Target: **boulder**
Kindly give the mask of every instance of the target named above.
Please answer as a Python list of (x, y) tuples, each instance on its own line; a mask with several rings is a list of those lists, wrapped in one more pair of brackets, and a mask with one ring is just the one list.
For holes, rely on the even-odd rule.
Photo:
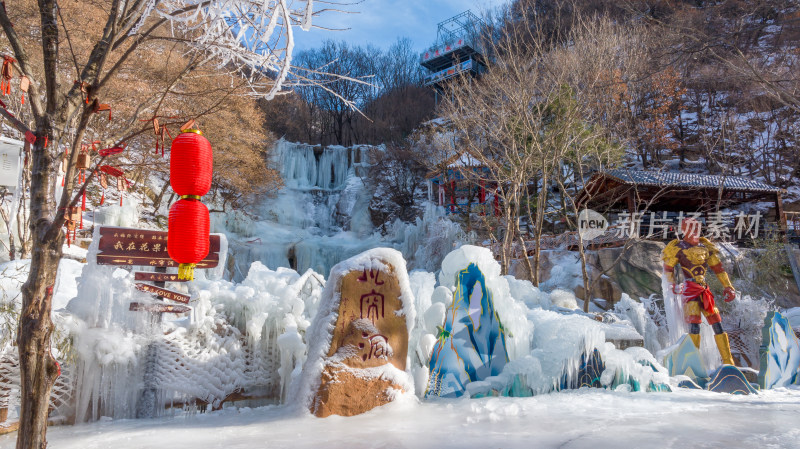
[(309, 329), (309, 355), (303, 367), (298, 394), (306, 407), (319, 418), (334, 414), (345, 416), (357, 415), (394, 400), (400, 392), (413, 391), (413, 381), (406, 369), (410, 327), (414, 321), (413, 297), (409, 288), (405, 262), (398, 251), (387, 249), (374, 249), (334, 265), (322, 296), (319, 313)]
[[(648, 297), (652, 294), (661, 294), (661, 280), (662, 270), (661, 253), (665, 245), (661, 242), (642, 240), (637, 240), (624, 250), (620, 247), (586, 251), (587, 267), (590, 278), (595, 279), (589, 299), (599, 298), (606, 300), (607, 307), (611, 308), (620, 298), (623, 292), (634, 298)], [(550, 251), (542, 251), (540, 258), (540, 280), (543, 284), (550, 279), (554, 261), (563, 260), (565, 254), (573, 254), (577, 261), (577, 252), (569, 252), (565, 250), (554, 250)], [(514, 261), (510, 271), (518, 279), (531, 280), (524, 261)], [(581, 279), (575, 278), (573, 291), (578, 298), (583, 299), (587, 296), (584, 291)]]

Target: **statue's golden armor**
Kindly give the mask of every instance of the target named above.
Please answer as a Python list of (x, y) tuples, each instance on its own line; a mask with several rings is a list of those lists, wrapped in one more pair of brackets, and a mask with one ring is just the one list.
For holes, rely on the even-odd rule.
[[(702, 320), (701, 315), (705, 316), (707, 321), (715, 331), (715, 338), (723, 363), (733, 365), (728, 336), (722, 329), (719, 311), (714, 304), (714, 298), (707, 286), (707, 275), (709, 269), (715, 273), (725, 289), (724, 301), (729, 301), (735, 298), (735, 291), (728, 276), (723, 267), (719, 258), (719, 249), (705, 237), (677, 239), (670, 242), (662, 252), (662, 256), (666, 277), (673, 287), (674, 293), (683, 295), (685, 320), (691, 325), (689, 335), (696, 347), (700, 345), (699, 326)], [(676, 285), (676, 277), (675, 268), (679, 264), (684, 280), (683, 289)]]
[(683, 240), (676, 239), (670, 242), (663, 251), (662, 256), (668, 280), (675, 285), (675, 276), (674, 269), (676, 265), (680, 265), (685, 281), (691, 281), (703, 286), (707, 286), (706, 277), (709, 267), (713, 270), (722, 284), (726, 288), (733, 288), (730, 279), (721, 264), (719, 257), (719, 251), (714, 244), (704, 237), (700, 237), (697, 246)]

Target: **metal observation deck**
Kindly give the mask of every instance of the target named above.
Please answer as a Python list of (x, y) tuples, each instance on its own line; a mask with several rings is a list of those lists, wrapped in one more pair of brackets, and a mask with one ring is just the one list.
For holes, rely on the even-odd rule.
[(464, 72), (469, 72), (473, 77), (484, 72), (486, 68), (483, 45), (481, 41), (482, 32), (484, 28), (482, 20), (468, 10), (438, 24), (437, 43), (423, 53), (420, 58), (421, 65), (432, 72), (425, 77), (425, 85), (432, 85), (438, 88), (444, 81)]

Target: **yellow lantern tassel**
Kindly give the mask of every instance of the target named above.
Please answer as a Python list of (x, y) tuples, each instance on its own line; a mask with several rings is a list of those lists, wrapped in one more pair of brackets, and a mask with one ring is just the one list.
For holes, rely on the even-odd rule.
[(178, 278), (182, 280), (188, 280), (190, 281), (194, 280), (194, 269), (197, 265), (193, 263), (189, 264), (185, 264), (181, 263), (178, 269)]

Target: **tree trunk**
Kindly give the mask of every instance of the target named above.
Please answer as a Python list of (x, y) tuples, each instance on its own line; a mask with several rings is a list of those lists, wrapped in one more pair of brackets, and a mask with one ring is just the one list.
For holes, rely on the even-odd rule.
[[(527, 253), (527, 248), (521, 230), (518, 225), (519, 238), (523, 253), (523, 255), (531, 282), (534, 282), (537, 278), (538, 264), (535, 270)], [(528, 227), (530, 228), (532, 217), (531, 218), (530, 201), (530, 193), (527, 185), (525, 188), (525, 202), (528, 220)], [(534, 247), (539, 247), (540, 242), (537, 240)]]
[[(46, 445), (46, 433), (51, 389), (58, 375), (59, 368), (50, 351), (53, 326), (51, 315), (53, 291), (65, 233), (60, 229), (52, 229), (56, 208), (54, 198), (54, 173), (57, 168), (55, 156), (44, 147), (44, 139), (40, 139), (34, 146), (30, 188), (30, 229), (33, 242), (29, 276), (22, 288), (22, 308), (17, 339), (20, 365), (20, 389), (21, 405), (17, 449), (44, 449)], [(36, 135), (53, 135), (46, 123)]]
[(543, 218), (546, 210), (548, 189), (547, 185), (548, 181), (548, 176), (546, 168), (543, 169), (542, 186), (538, 192), (537, 199), (536, 226), (535, 224), (536, 241), (537, 243), (534, 252), (534, 271), (535, 277), (532, 281), (533, 285), (538, 287), (540, 282), (540, 277), (541, 265), (540, 261), (541, 249), (541, 238), (543, 231)]
[(511, 246), (513, 245), (512, 216), (512, 212), (511, 195), (503, 195), (504, 203), (505, 232), (502, 245), (501, 262), (502, 274), (507, 275), (509, 271), (512, 256), (511, 251)]
[(589, 309), (589, 304), (591, 299), (590, 290), (591, 286), (589, 280), (586, 259), (586, 255), (584, 247), (584, 243), (579, 230), (576, 234), (578, 239), (579, 253), (581, 261), (581, 266), (582, 278), (584, 290), (584, 304), (583, 311), (588, 313)]
[[(153, 203), (153, 215), (157, 215), (160, 205), (167, 190), (170, 185), (169, 182), (165, 182), (160, 192), (154, 200)], [(216, 197), (216, 190), (214, 194)]]
[(48, 245), (35, 244), (28, 281), (23, 286), (23, 306), (18, 337), (21, 409), (17, 445), (17, 449), (44, 449), (46, 445), (46, 434), (50, 393), (60, 370), (50, 351), (51, 337), (53, 326), (51, 319), (51, 310), (53, 290), (59, 261), (61, 256), (60, 245)]

